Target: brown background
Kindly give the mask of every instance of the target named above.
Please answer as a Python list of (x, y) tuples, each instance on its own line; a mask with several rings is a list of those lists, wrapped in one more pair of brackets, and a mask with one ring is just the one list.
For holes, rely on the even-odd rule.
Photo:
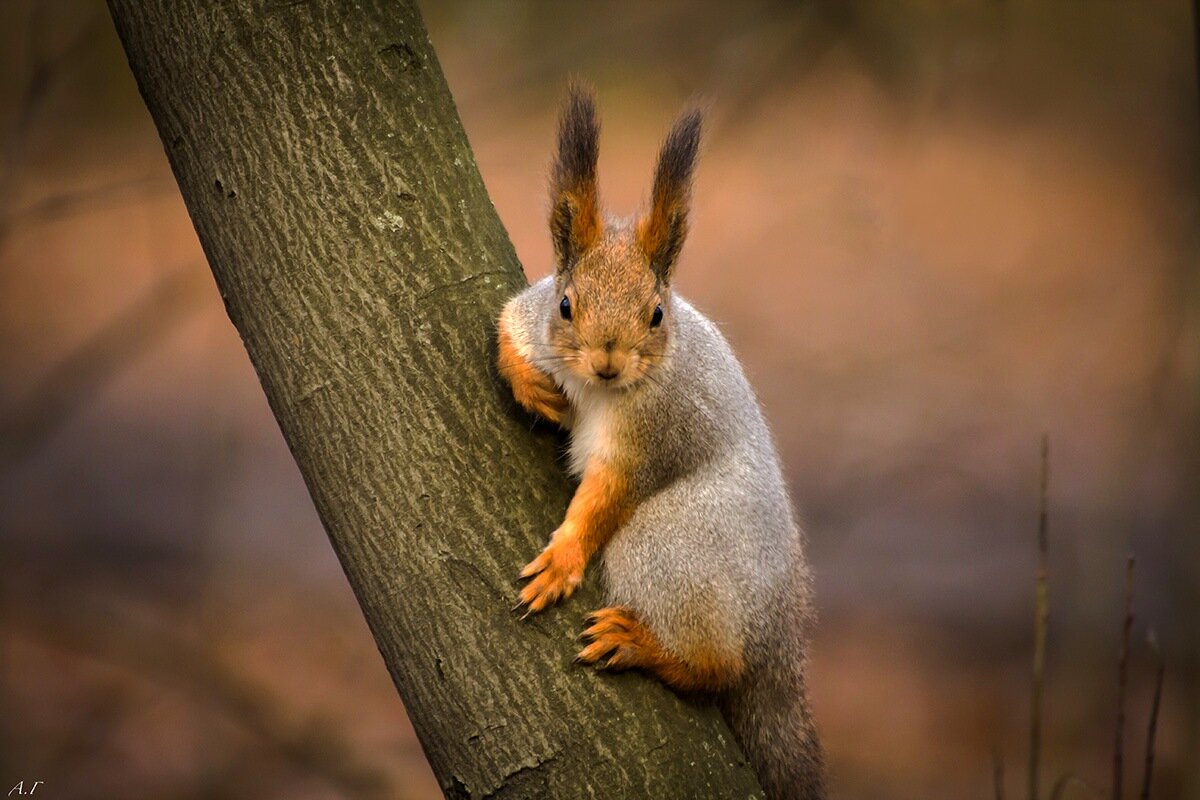
[[(814, 647), (813, 690), (837, 798), (990, 797), (993, 752), (1003, 753), (1011, 796), (1024, 787), (1040, 433), (1051, 434), (1051, 621), (1044, 784), (1068, 772), (1108, 788), (1124, 555), (1139, 556), (1130, 707), (1131, 784), (1139, 779), (1153, 659), (1144, 637), (1154, 627), (1167, 661), (1155, 798), (1200, 798), (1196, 508), (1200, 350), (1196, 269), (1198, 112), (1191, 11), (1186, 3), (826, 2), (801, 3), (426, 3), (427, 22), (490, 192), (532, 279), (550, 268), (544, 181), (557, 101), (568, 73), (595, 82), (605, 117), (600, 182), (611, 210), (629, 214), (646, 196), (655, 149), (673, 114), (695, 92), (713, 104), (679, 288), (721, 324), (742, 356), (773, 424), (808, 531), (823, 621)], [(216, 291), (102, 3), (92, 0), (7, 0), (0, 4), (0, 520), (3, 616), (0, 620), (0, 789), (39, 779), (52, 797), (346, 796), (382, 782), (412, 799), (438, 792)]]

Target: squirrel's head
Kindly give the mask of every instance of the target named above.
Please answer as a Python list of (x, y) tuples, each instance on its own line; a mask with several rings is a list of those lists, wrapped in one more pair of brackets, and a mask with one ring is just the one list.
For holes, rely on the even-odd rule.
[(635, 384), (662, 361), (672, 329), (669, 295), (674, 268), (686, 236), (692, 177), (700, 137), (702, 114), (696, 109), (686, 111), (674, 124), (659, 153), (649, 210), (630, 221), (605, 220), (600, 206), (597, 179), (599, 125), (592, 93), (578, 84), (571, 85), (561, 114), (557, 154), (552, 167), (550, 226), (556, 260), (557, 305), (550, 326), (550, 343), (561, 356), (565, 369), (588, 385), (624, 388)]

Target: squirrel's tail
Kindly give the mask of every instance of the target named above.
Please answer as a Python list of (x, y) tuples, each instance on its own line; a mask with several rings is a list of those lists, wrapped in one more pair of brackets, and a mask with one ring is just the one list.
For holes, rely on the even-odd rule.
[(769, 800), (824, 800), (823, 756), (806, 696), (803, 663), (785, 664), (767, 662), (752, 669), (721, 699), (724, 715), (751, 761)]

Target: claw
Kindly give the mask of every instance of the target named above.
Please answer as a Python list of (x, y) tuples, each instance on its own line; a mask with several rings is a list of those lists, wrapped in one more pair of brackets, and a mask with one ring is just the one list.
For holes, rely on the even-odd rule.
[(629, 609), (622, 607), (610, 607), (591, 612), (586, 618), (588, 625), (579, 635), (579, 640), (586, 643), (582, 650), (575, 656), (575, 663), (595, 665), (598, 669), (611, 670), (621, 670), (637, 665), (641, 646), (638, 622)]
[(545, 570), (549, 557), (545, 549), (541, 554), (523, 568), (519, 574), (519, 579), (525, 579), (530, 578)]
[(536, 613), (570, 596), (581, 582), (585, 560), (579, 554), (577, 541), (568, 536), (561, 536), (557, 531), (549, 545), (531, 562), (522, 569), (519, 575), (520, 579), (530, 579), (519, 594), (521, 603), (529, 607), (529, 613)]

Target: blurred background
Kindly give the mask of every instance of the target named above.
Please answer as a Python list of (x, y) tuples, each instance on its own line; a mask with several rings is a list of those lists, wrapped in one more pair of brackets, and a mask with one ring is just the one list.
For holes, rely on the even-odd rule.
[[(1067, 774), (1109, 792), (1126, 554), (1138, 556), (1128, 693), (1127, 796), (1138, 787), (1156, 660), (1145, 638), (1154, 629), (1166, 664), (1153, 797), (1200, 798), (1200, 270), (1200, 131), (1193, 17), (1188, 0), (1112, 1), (753, 0), (737, 3), (423, 3), (427, 24), (492, 197), (531, 279), (549, 271), (545, 181), (558, 97), (571, 72), (596, 83), (604, 116), (600, 181), (609, 209), (628, 214), (647, 196), (655, 150), (675, 111), (697, 91), (713, 104), (678, 288), (720, 323), (741, 355), (771, 419), (808, 532), (822, 621), (813, 650), (812, 688), (836, 798), (993, 798), (993, 765), (1001, 761), (1010, 797), (1025, 793), (1041, 434), (1049, 433), (1050, 642), (1047, 656), (1044, 791)], [(0, 791), (39, 780), (46, 798), (441, 796), (207, 270), (207, 266), (101, 0), (0, 0)]]

